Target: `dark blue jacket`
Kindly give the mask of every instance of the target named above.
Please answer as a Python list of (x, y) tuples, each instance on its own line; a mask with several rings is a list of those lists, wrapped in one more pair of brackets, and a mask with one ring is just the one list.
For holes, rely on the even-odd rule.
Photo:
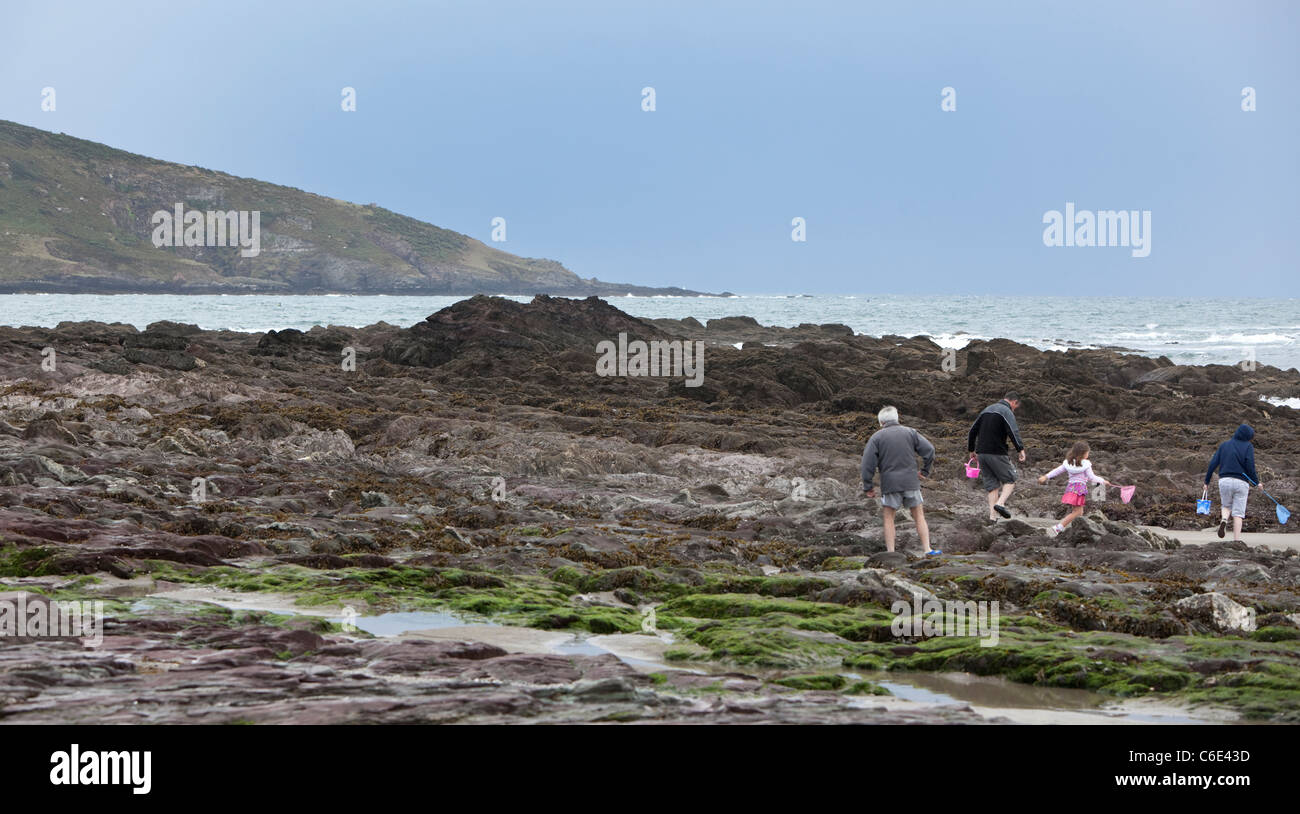
[(1251, 440), (1255, 431), (1247, 424), (1242, 423), (1237, 429), (1232, 439), (1224, 442), (1219, 446), (1211, 460), (1205, 478), (1205, 485), (1209, 484), (1215, 471), (1218, 470), (1220, 479), (1226, 477), (1247, 480), (1252, 483), (1258, 483), (1258, 478), (1255, 467), (1254, 450)]

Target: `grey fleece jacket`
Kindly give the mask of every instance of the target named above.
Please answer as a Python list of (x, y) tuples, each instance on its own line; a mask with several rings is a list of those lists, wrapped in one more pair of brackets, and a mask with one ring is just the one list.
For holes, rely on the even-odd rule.
[(887, 422), (871, 436), (864, 450), (861, 465), (861, 476), (864, 489), (870, 489), (877, 469), (881, 476), (881, 493), (890, 493), (920, 490), (920, 483), (917, 473), (916, 456), (922, 457), (922, 472), (929, 477), (935, 456), (935, 449), (932, 443), (914, 429), (895, 422)]

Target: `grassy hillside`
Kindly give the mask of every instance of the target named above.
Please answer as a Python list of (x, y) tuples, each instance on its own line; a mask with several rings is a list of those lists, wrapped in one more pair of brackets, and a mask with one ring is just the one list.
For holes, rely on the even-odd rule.
[[(147, 158), (80, 139), (0, 120), (0, 292), (35, 291), (370, 293), (470, 294), (485, 293), (617, 294), (651, 289), (584, 280), (552, 260), (523, 258), (495, 249), (475, 239), (374, 206), (362, 206), (264, 182)], [(233, 247), (155, 247), (151, 241), (153, 212), (171, 209), (179, 202), (192, 209), (261, 211), (261, 254), (245, 258)]]

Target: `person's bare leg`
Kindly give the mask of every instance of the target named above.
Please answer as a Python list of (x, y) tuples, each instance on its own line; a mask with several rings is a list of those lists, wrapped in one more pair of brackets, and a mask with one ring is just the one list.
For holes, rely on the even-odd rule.
[(997, 516), (994, 509), (994, 506), (997, 502), (999, 491), (995, 489), (987, 492), (987, 500), (990, 520), (996, 520)]
[(895, 509), (888, 507), (883, 507), (883, 521), (885, 542), (888, 552), (894, 552), (895, 548)]
[(930, 545), (928, 526), (924, 516), (923, 506), (919, 505), (910, 509), (916, 526), (918, 535), (924, 552), (928, 552), (932, 549)]
[(1233, 519), (1233, 537), (1234, 541), (1240, 541), (1241, 537), (1243, 522), (1243, 518), (1234, 516)]
[(1074, 507), (1071, 511), (1061, 522), (1062, 528), (1066, 528), (1075, 520), (1082, 516), (1083, 511), (1083, 507)]
[(1010, 483), (1002, 485), (1001, 492), (998, 503), (1005, 506), (1008, 500), (1015, 488), (1015, 483)]

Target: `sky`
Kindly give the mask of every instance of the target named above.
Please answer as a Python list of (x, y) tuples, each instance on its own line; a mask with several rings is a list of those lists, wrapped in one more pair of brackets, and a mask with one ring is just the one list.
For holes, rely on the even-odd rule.
[[(1087, 3), (919, 2), (490, 2), (78, 2), (6, 0), (0, 60), (0, 117), (158, 158), (283, 184), (358, 203), (371, 203), (491, 242), (493, 218), (506, 219), (506, 252), (558, 260), (583, 277), (717, 292), (1146, 295), (1300, 297), (1300, 2), (1093, 0)], [(1150, 254), (1137, 258), (1127, 246), (1044, 246), (1045, 213), (1077, 209), (1151, 212)], [(344, 87), (355, 88), (356, 110), (341, 110)], [(55, 110), (41, 110), (46, 87), (55, 88)], [(804, 218), (804, 241), (793, 240), (793, 218)], [(1245, 87), (1254, 88), (1254, 111), (1242, 110)], [(654, 88), (654, 111), (644, 110), (643, 88)]]

